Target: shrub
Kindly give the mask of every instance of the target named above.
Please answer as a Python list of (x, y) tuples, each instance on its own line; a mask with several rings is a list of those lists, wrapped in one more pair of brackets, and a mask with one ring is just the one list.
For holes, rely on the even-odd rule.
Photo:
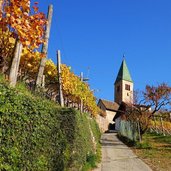
[(88, 129), (90, 123), (97, 142), (99, 141), (99, 134), (97, 125), (95, 123), (94, 119), (90, 120), (87, 115), (83, 115), (73, 109), (61, 108), (51, 101), (26, 93), (24, 88), (20, 85), (19, 89), (10, 88), (7, 84), (1, 83), (0, 86), (0, 142), (1, 146), (0, 151), (0, 170), (5, 171), (15, 171), (26, 170), (47, 171), (79, 170), (88, 163), (94, 162), (92, 156), (97, 154), (96, 153), (93, 148), (90, 130)]
[(136, 142), (132, 140), (130, 140), (130, 139), (126, 137), (121, 135), (121, 134), (118, 133), (117, 136), (119, 140), (120, 140), (125, 144), (130, 147), (137, 145), (136, 144)]
[(152, 147), (152, 145), (148, 142), (144, 141), (146, 142), (143, 142), (139, 143), (141, 142), (136, 142), (136, 148), (143, 149), (151, 149)]

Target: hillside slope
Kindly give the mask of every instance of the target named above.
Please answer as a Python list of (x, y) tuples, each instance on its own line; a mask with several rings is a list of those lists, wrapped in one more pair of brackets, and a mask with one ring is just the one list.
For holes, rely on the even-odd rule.
[(87, 170), (91, 167), (95, 167), (95, 161), (100, 158), (100, 144), (99, 146), (100, 133), (97, 125), (94, 119), (90, 118), (87, 114), (81, 114), (77, 111), (73, 109), (61, 108), (55, 103), (46, 99), (32, 95), (32, 94), (20, 88), (11, 88), (5, 83), (0, 83), (0, 147), (0, 170), (9, 171), (31, 170), (35, 171), (47, 171), (52, 170), (56, 171), (71, 170)]

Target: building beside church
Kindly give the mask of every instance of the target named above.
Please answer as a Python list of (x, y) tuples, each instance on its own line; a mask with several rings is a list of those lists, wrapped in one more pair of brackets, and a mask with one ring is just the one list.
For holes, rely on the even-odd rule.
[(107, 100), (101, 99), (99, 99), (98, 104), (97, 104), (102, 111), (103, 111), (104, 115), (103, 117), (99, 115), (97, 119), (98, 119), (98, 122), (100, 127), (103, 132), (107, 131), (108, 129), (112, 129), (113, 125), (114, 124), (113, 119), (116, 114), (117, 110), (118, 110), (119, 106), (116, 102), (112, 102)]
[[(102, 131), (106, 131), (111, 128), (111, 125), (114, 125), (115, 128), (118, 129), (120, 120), (119, 116), (117, 119), (115, 116), (122, 102), (129, 104), (133, 104), (133, 82), (129, 71), (126, 62), (124, 58), (123, 60), (118, 73), (116, 79), (114, 83), (114, 102), (109, 101), (101, 99), (99, 99), (98, 105), (101, 110), (105, 113), (105, 115), (102, 119), (102, 116), (98, 116), (97, 121)], [(115, 117), (115, 119), (113, 122), (113, 118)]]

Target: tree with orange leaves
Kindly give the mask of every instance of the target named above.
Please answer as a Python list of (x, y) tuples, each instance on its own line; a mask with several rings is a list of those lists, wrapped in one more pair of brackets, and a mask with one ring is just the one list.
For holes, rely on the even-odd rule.
[(45, 27), (46, 21), (44, 13), (38, 12), (38, 9), (37, 4), (36, 2), (34, 7), (33, 5), (34, 13), (32, 14), (31, 15), (30, 0), (13, 0), (7, 1), (9, 0), (5, 0), (0, 3), (2, 4), (1, 11), (0, 26), (1, 26), (3, 30), (9, 29), (11, 32), (11, 34), (14, 34), (14, 37), (19, 39), (23, 46), (28, 46), (32, 50), (39, 47), (39, 45), (43, 43), (44, 25)]
[(142, 139), (142, 135), (148, 130), (150, 123), (151, 120), (157, 112), (164, 108), (171, 103), (171, 87), (165, 83), (162, 83), (157, 86), (153, 86), (147, 85), (145, 90), (146, 91), (142, 92), (142, 96), (141, 99), (137, 99), (140, 98), (140, 94), (137, 93), (136, 99), (136, 104), (128, 104), (128, 106), (126, 109), (127, 116), (128, 120), (131, 120), (137, 122), (139, 125), (139, 132)]
[[(12, 85), (15, 86), (17, 78), (17, 76), (19, 65), (22, 48), (22, 46), (26, 47), (31, 51), (35, 50), (34, 49), (39, 47), (44, 41), (43, 37), (44, 33), (44, 28), (46, 24), (45, 14), (38, 12), (37, 2), (33, 7), (34, 11), (31, 15), (30, 0), (9, 0), (11, 1), (5, 0), (1, 0), (0, 5), (1, 5), (0, 18), (0, 25), (2, 32), (4, 32), (8, 31), (9, 33), (9, 38), (13, 37), (16, 41), (14, 54), (11, 66), (10, 74), (9, 74)], [(4, 55), (0, 57), (4, 59)]]

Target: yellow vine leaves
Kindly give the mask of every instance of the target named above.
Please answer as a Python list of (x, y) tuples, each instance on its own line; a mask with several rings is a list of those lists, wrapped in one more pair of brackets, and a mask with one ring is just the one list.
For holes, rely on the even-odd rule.
[(36, 5), (38, 4), (35, 4), (34, 9), (34, 13), (32, 14), (31, 15), (30, 0), (9, 0), (11, 1), (5, 0), (0, 0), (0, 5), (2, 6), (0, 14), (0, 24), (3, 30), (7, 27), (11, 30), (10, 31), (14, 32), (16, 37), (21, 41), (24, 46), (28, 46), (32, 50), (39, 47), (39, 45), (43, 43), (43, 39), (44, 29), (47, 21), (46, 21), (44, 13), (38, 12), (38, 8)]
[[(94, 117), (99, 111), (99, 110), (96, 104), (96, 99), (93, 93), (87, 83), (82, 82), (79, 77), (74, 74), (67, 65), (63, 64), (61, 66), (62, 90), (63, 88), (64, 97), (67, 101), (73, 103), (80, 104), (81, 100), (83, 101), (85, 111), (86, 111), (90, 112)], [(26, 49), (28, 48), (24, 48), (23, 51), (21, 58), (20, 70), (22, 79), (27, 78), (31, 79), (31, 80), (35, 79), (37, 71), (38, 71), (38, 65), (41, 58), (41, 53), (37, 52), (35, 52), (29, 53), (31, 52)], [(49, 59), (46, 61), (44, 73), (45, 77), (45, 88), (47, 89), (51, 89), (52, 92), (57, 92), (58, 77), (57, 76), (57, 67), (51, 59)]]
[(0, 28), (0, 64), (2, 68), (5, 65), (9, 65), (8, 63), (10, 60), (13, 54), (13, 50), (15, 45), (15, 40), (12, 33), (8, 30), (10, 29), (2, 30), (2, 28)]
[[(44, 14), (40, 12), (38, 8), (37, 3), (34, 4), (33, 9), (33, 14), (30, 5), (30, 0), (0, 0), (0, 44), (1, 58), (4, 60), (5, 57), (10, 59), (15, 43), (18, 39), (23, 44), (23, 48), (20, 62), (19, 73), (19, 79), (27, 82), (31, 82), (35, 80), (38, 71), (38, 67), (43, 54), (35, 50), (37, 48), (44, 42), (44, 31), (47, 21)], [(63, 64), (61, 66), (62, 88), (64, 93), (64, 97), (68, 102), (75, 103), (80, 105), (81, 101), (83, 102), (84, 111), (88, 111), (94, 116), (97, 114), (98, 110), (96, 103), (96, 100), (93, 93), (87, 83), (81, 81), (79, 77), (72, 72), (69, 67)], [(44, 73), (45, 77), (45, 89), (52, 89), (58, 94), (57, 86), (58, 82), (57, 72), (57, 68), (52, 60), (48, 59), (46, 62)], [(8, 68), (10, 65), (8, 62)]]
[(63, 64), (61, 67), (62, 73), (61, 72), (62, 81), (62, 85), (64, 93), (64, 97), (65, 95), (68, 99), (69, 100), (76, 103), (80, 103), (81, 99), (83, 101), (84, 107), (87, 111), (88, 111), (94, 116), (96, 116), (99, 110), (96, 104), (96, 98), (95, 98), (93, 93), (90, 89), (87, 83), (81, 81), (80, 78), (70, 71), (69, 67)]

